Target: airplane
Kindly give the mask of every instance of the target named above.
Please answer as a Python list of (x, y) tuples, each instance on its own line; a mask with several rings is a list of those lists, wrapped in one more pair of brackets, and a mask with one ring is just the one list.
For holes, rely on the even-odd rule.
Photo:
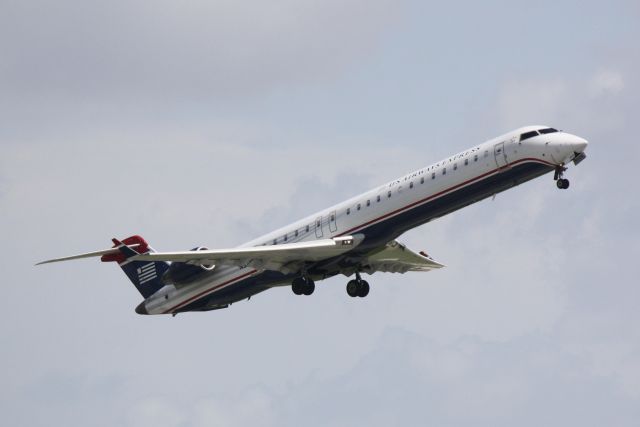
[(515, 130), (391, 181), (235, 248), (211, 250), (205, 247), (197, 247), (188, 251), (155, 252), (143, 237), (136, 235), (120, 240), (112, 238), (113, 248), (43, 261), (35, 265), (98, 256), (104, 262), (116, 262), (136, 287), (144, 299), (134, 310), (143, 315), (210, 311), (224, 308), (273, 287), (290, 286), (295, 295), (312, 295), (315, 289), (315, 282), (341, 274), (349, 278), (345, 288), (349, 297), (366, 297), (371, 285), (361, 277), (363, 273), (425, 271), (445, 267), (424, 252), (414, 252), (396, 240), (404, 232), (552, 171), (558, 189), (569, 189), (569, 180), (563, 177), (568, 164), (572, 162), (576, 165), (586, 158), (585, 150), (588, 143), (585, 139), (547, 126), (527, 126)]

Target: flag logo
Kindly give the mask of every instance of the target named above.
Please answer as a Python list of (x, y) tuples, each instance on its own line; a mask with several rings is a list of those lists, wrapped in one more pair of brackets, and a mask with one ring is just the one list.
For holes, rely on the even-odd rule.
[(154, 263), (148, 263), (137, 269), (138, 278), (141, 285), (152, 280), (156, 278), (157, 276), (156, 268)]

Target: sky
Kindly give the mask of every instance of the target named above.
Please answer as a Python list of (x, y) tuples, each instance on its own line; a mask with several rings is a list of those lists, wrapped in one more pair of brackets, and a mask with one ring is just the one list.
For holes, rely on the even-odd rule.
[[(584, 425), (635, 426), (640, 418), (640, 293), (634, 268), (639, 256), (637, 160), (640, 156), (635, 129), (640, 112), (640, 7), (636, 1), (545, 1), (425, 2), (406, 0), (155, 1), (0, 1), (0, 251), (4, 308), (0, 314), (0, 411), (7, 426), (295, 426), (407, 425), (495, 426)], [(158, 250), (233, 247), (335, 203), (520, 126), (547, 124), (589, 139), (587, 160), (568, 171), (571, 189), (559, 192), (548, 175), (406, 233), (398, 239), (416, 251), (424, 250), (448, 267), (428, 273), (377, 274), (368, 278), (372, 288), (366, 299), (348, 298), (344, 276), (322, 281), (312, 297), (297, 297), (287, 288), (272, 289), (222, 311), (143, 317), (133, 311), (142, 298), (118, 268), (91, 260), (35, 267), (39, 260), (110, 247), (110, 238), (141, 234)]]

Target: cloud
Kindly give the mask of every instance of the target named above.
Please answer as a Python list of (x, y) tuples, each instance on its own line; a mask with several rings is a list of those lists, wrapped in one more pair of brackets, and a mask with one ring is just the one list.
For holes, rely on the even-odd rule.
[(611, 95), (615, 96), (621, 93), (625, 89), (624, 78), (620, 72), (612, 70), (604, 70), (595, 74), (590, 81), (590, 91), (592, 96), (596, 97)]
[(157, 2), (152, 5), (144, 1), (112, 2), (108, 7), (71, 0), (52, 5), (47, 2), (10, 3), (3, 12), (2, 49), (5, 53), (2, 86), (12, 101), (19, 95), (27, 98), (27, 102), (54, 100), (71, 95), (79, 102), (91, 101), (96, 96), (129, 100), (179, 101), (183, 98), (235, 97), (268, 91), (284, 84), (322, 79), (352, 63), (375, 46), (402, 9), (397, 3), (382, 0), (373, 2), (350, 0), (343, 2), (295, 1), (283, 0), (266, 4), (262, 2), (194, 1), (178, 5), (168, 1)]
[[(421, 425), (427, 420), (433, 424), (474, 425), (520, 425), (561, 424), (572, 420), (591, 425), (612, 417), (622, 424), (628, 424), (638, 415), (637, 400), (618, 394), (619, 389), (607, 379), (591, 373), (580, 358), (571, 352), (557, 351), (552, 342), (539, 335), (531, 335), (503, 344), (487, 343), (473, 338), (464, 338), (445, 346), (436, 344), (425, 338), (401, 329), (388, 329), (377, 341), (373, 349), (342, 376), (323, 382), (311, 381), (303, 386), (304, 392), (293, 388), (287, 396), (299, 401), (289, 406), (285, 425), (294, 425), (304, 419), (311, 425), (347, 425), (357, 419), (370, 425)], [(584, 405), (595, 398), (600, 405)]]
[(150, 427), (154, 426), (161, 427), (176, 427), (183, 426), (185, 421), (185, 416), (180, 409), (176, 408), (175, 402), (170, 399), (162, 398), (147, 398), (136, 403), (129, 411), (127, 418), (127, 425), (134, 427)]
[[(325, 379), (309, 376), (288, 385), (278, 392), (268, 391), (258, 386), (249, 387), (239, 393), (228, 393), (216, 397), (203, 395), (182, 404), (180, 410), (176, 409), (176, 402), (148, 399), (134, 405), (137, 417), (131, 425), (144, 426), (157, 421), (164, 425), (212, 425), (229, 427), (254, 424), (291, 426), (303, 424), (344, 426), (359, 423), (375, 426), (394, 424), (423, 425), (426, 419), (433, 424), (474, 425), (517, 425), (564, 424), (573, 420), (585, 425), (597, 425), (607, 419), (614, 419), (621, 425), (632, 425), (638, 414), (638, 397), (628, 394), (610, 378), (592, 370), (588, 361), (570, 345), (556, 346), (556, 339), (568, 337), (532, 334), (521, 337), (508, 343), (493, 343), (466, 336), (443, 346), (425, 337), (400, 328), (386, 328), (371, 348), (345, 372)], [(587, 404), (596, 401), (597, 405)]]
[(196, 402), (193, 408), (191, 425), (195, 427), (216, 426), (232, 427), (239, 426), (256, 425), (267, 426), (278, 425), (274, 406), (275, 404), (273, 395), (257, 387), (246, 390), (238, 396), (227, 396), (219, 399), (207, 398)]
[[(0, 334), (3, 340), (0, 411), (11, 425), (182, 425), (425, 425), (637, 424), (639, 391), (638, 289), (633, 268), (638, 257), (636, 217), (640, 206), (633, 187), (639, 146), (634, 140), (638, 92), (638, 54), (627, 40), (636, 40), (637, 26), (618, 13), (619, 4), (580, 6), (550, 2), (516, 12), (493, 2), (462, 16), (456, 8), (355, 1), (345, 2), (214, 3), (116, 2), (106, 6), (80, 2), (7, 2), (0, 17), (1, 83), (0, 169), (3, 294)], [(132, 312), (140, 297), (116, 267), (88, 261), (32, 268), (34, 260), (104, 247), (110, 237), (140, 232), (159, 249), (232, 246), (506, 130), (528, 123), (552, 124), (589, 138), (588, 160), (569, 171), (571, 190), (558, 192), (549, 175), (406, 233), (399, 240), (444, 262), (448, 268), (425, 274), (377, 274), (369, 279), (373, 290), (365, 300), (347, 298), (343, 276), (321, 281), (312, 298), (298, 298), (287, 288), (270, 290), (221, 312), (145, 318)], [(532, 22), (543, 22), (555, 31), (538, 32)]]

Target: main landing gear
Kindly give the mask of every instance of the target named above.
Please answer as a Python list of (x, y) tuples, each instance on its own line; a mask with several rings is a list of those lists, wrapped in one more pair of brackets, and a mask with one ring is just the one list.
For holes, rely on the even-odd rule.
[(568, 189), (570, 184), (569, 180), (564, 178), (561, 177), (563, 177), (563, 173), (568, 169), (562, 165), (556, 168), (554, 175), (554, 180), (556, 181), (556, 185), (558, 189)]
[(368, 295), (370, 287), (367, 281), (363, 280), (358, 272), (356, 272), (356, 280), (350, 280), (347, 284), (346, 288), (347, 292), (350, 297), (364, 297)]
[(315, 284), (313, 280), (308, 277), (304, 276), (303, 277), (299, 277), (293, 280), (291, 287), (294, 294), (299, 295), (312, 295), (315, 289)]

